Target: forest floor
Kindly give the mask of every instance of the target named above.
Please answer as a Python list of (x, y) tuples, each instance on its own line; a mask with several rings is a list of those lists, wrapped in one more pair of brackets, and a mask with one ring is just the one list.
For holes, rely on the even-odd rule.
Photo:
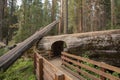
[(33, 60), (30, 58), (25, 58), (27, 59), (21, 58), (17, 60), (6, 72), (2, 73), (0, 73), (0, 80), (27, 80), (25, 79), (30, 80), (36, 80), (34, 73), (34, 71)]

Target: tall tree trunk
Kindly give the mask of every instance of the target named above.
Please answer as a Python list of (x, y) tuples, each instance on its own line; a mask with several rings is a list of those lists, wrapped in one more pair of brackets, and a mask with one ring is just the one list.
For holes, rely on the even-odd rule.
[(58, 32), (60, 35), (62, 33), (64, 21), (63, 23), (63, 0), (61, 0), (60, 4), (61, 2), (60, 9), (60, 19)]
[(68, 33), (68, 0), (64, 0), (64, 33)]
[[(84, 32), (83, 27), (83, 2), (85, 1), (81, 0), (80, 5), (80, 13), (81, 11), (80, 19), (79, 28), (79, 32)], [(77, 13), (78, 13), (78, 12), (77, 11)]]
[(52, 16), (52, 20), (50, 21), (54, 21), (56, 16), (55, 17), (56, 7), (56, 0), (52, 0), (52, 14), (51, 12)]
[(113, 0), (111, 0), (111, 26), (112, 26), (116, 25), (116, 21), (115, 10), (115, 1)]
[(76, 8), (76, 23), (77, 27), (76, 25), (77, 29), (77, 32), (83, 32), (83, 17), (82, 19), (83, 15), (83, 11), (82, 4), (82, 0), (76, 0), (76, 5), (77, 3)]
[[(7, 22), (6, 21), (8, 20), (6, 20), (7, 18), (6, 17), (8, 13), (6, 9), (7, 7), (7, 0), (4, 0), (4, 18), (5, 20), (4, 23), (5, 21), (4, 25), (6, 28), (5, 33), (6, 31), (5, 37), (5, 41), (4, 42), (7, 46), (8, 44), (8, 31), (9, 27)], [(5, 18), (6, 18), (6, 19), (5, 19)]]
[(3, 21), (3, 0), (0, 0), (0, 41), (2, 41), (2, 30), (3, 24), (1, 23), (3, 23), (2, 19)]
[[(12, 25), (12, 19), (13, 21), (12, 17), (13, 18), (14, 6), (14, 0), (10, 0), (9, 4), (10, 2), (10, 12), (9, 21), (9, 25)], [(12, 32), (13, 32), (9, 27), (8, 30), (9, 31), (8, 34), (8, 40), (11, 40), (12, 38)]]
[(86, 8), (87, 8), (86, 5), (86, 0), (83, 0), (82, 3), (83, 7), (82, 5), (83, 9), (83, 28), (84, 32), (87, 32), (89, 30), (87, 26), (85, 25), (87, 25), (86, 22), (87, 19), (86, 16), (87, 13), (85, 12), (87, 11)]
[(4, 21), (4, 12), (5, 8), (7, 5), (7, 0), (0, 0), (0, 41), (4, 40), (3, 39), (3, 33)]

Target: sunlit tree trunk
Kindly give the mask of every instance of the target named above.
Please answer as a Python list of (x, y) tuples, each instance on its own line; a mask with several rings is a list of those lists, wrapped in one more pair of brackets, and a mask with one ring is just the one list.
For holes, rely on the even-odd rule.
[[(84, 6), (83, 2), (85, 1), (81, 0), (80, 5), (80, 14), (81, 12), (80, 19), (79, 28), (79, 32), (84, 32), (83, 27), (83, 4)], [(79, 13), (78, 11), (77, 13)]]
[(68, 0), (64, 0), (64, 33), (68, 33)]
[(63, 0), (60, 0), (60, 19), (58, 31), (58, 34), (61, 34), (63, 29), (63, 23), (64, 25), (63, 18), (63, 6), (64, 8), (63, 4)]

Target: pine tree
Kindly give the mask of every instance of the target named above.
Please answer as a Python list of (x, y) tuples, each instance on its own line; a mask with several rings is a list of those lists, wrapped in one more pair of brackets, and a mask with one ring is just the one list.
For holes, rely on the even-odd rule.
[[(33, 0), (35, 1), (27, 0), (23, 0), (22, 6), (20, 10), (19, 17), (19, 28), (18, 33), (15, 38), (17, 42), (22, 41), (27, 38), (33, 34), (40, 28), (50, 23), (51, 19), (50, 6), (50, 4), (48, 0), (44, 1), (46, 2), (44, 3), (43, 4), (41, 0)], [(21, 16), (22, 15), (24, 16)]]

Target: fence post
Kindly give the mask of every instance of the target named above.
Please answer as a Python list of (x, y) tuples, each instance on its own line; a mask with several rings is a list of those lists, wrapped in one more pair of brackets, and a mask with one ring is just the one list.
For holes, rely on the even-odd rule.
[[(107, 71), (105, 69), (101, 67), (100, 70), (104, 72)], [(102, 76), (100, 76), (100, 78), (101, 80), (105, 80), (106, 78)]]
[(64, 74), (59, 72), (58, 71), (55, 75), (55, 80), (64, 80)]
[[(79, 61), (78, 59), (77, 62), (78, 64), (81, 63), (80, 59)], [(80, 69), (82, 68), (78, 65), (77, 64), (77, 68)], [(81, 74), (77, 69), (78, 74), (80, 75)]]
[(36, 74), (36, 53), (34, 53), (34, 74)]
[(62, 57), (64, 57), (64, 55), (62, 51), (61, 54), (62, 52), (61, 57), (62, 61), (62, 65), (65, 65), (63, 63), (64, 61)]
[(41, 57), (39, 57), (39, 80), (43, 80), (43, 58)]

